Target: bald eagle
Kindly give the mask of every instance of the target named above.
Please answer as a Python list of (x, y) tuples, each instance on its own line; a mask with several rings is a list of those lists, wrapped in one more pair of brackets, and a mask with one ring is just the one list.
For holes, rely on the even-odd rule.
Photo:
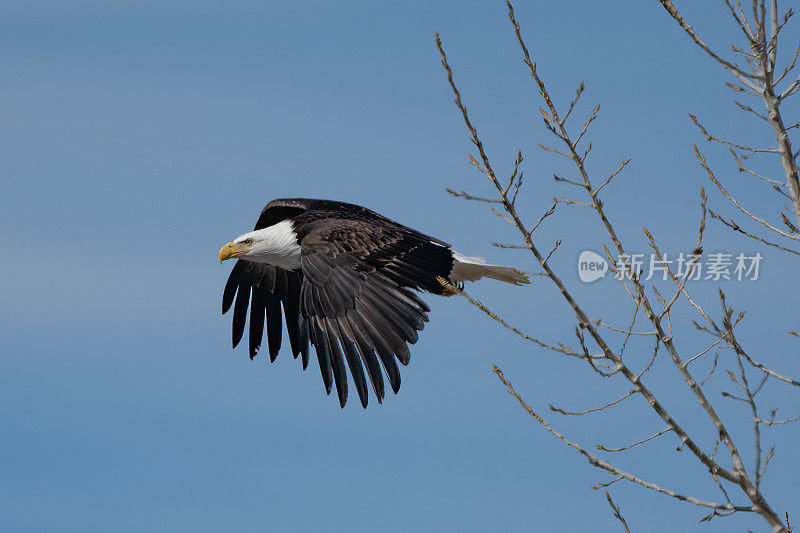
[(232, 344), (234, 349), (242, 339), (249, 305), (249, 352), (252, 360), (260, 349), (265, 324), (270, 361), (274, 361), (281, 347), (283, 314), (293, 357), (301, 356), (304, 370), (309, 363), (309, 343), (314, 346), (326, 391), (329, 395), (334, 383), (343, 408), (348, 394), (345, 360), (363, 407), (368, 403), (367, 378), (370, 382), (379, 404), (385, 396), (381, 365), (395, 394), (400, 388), (400, 375), (395, 358), (406, 366), (410, 360), (409, 344), (414, 344), (428, 319), (429, 308), (414, 291), (424, 291), (439, 295), (450, 295), (440, 279), (456, 284), (487, 277), (516, 285), (529, 284), (528, 275), (514, 268), (486, 264), (484, 259), (465, 256), (452, 250), (449, 244), (402, 225), (361, 206), (335, 201), (297, 198), (272, 200), (263, 209), (252, 232), (243, 234), (221, 248), (218, 256), (220, 261), (237, 258), (223, 292), (222, 309), (223, 315), (233, 306)]

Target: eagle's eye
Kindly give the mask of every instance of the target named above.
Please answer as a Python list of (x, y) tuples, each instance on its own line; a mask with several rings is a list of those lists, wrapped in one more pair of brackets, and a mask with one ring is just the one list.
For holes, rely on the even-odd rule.
[(252, 238), (248, 238), (244, 240), (243, 239), (242, 243), (248, 245), (252, 244), (253, 240)]

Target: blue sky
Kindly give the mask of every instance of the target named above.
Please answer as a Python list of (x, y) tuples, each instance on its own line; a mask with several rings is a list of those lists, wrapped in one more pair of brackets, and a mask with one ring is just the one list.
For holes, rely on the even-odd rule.
[[(599, 405), (627, 391), (623, 383), (600, 381), (585, 367), (514, 339), (461, 299), (429, 297), (431, 321), (412, 352), (400, 393), (364, 411), (352, 400), (344, 411), (325, 392), (314, 364), (306, 372), (284, 351), (272, 365), (230, 349), (230, 317), (220, 317), (220, 295), (230, 267), (216, 261), (218, 246), (251, 228), (264, 203), (279, 196), (321, 197), (356, 202), (451, 243), (463, 253), (534, 270), (528, 254), (492, 248), (490, 241), (517, 242), (513, 230), (484, 207), (447, 197), (445, 186), (488, 195), (490, 185), (466, 163), (471, 146), (442, 72), (432, 35), (440, 31), (465, 100), (498, 172), (509, 172), (517, 149), (524, 151), (527, 183), (519, 199), (526, 220), (535, 221), (556, 195), (575, 193), (550, 179), (570, 169), (535, 145), (547, 139), (537, 111), (539, 101), (516, 46), (503, 3), (499, 2), (241, 2), (6, 2), (0, 11), (0, 153), (3, 193), (0, 197), (0, 302), (0, 406), (0, 523), (6, 531), (376, 531), (618, 531), (603, 495), (588, 486), (608, 479), (533, 423), (505, 392), (489, 368), (497, 363), (531, 403), (543, 413), (550, 402), (575, 410)], [(749, 142), (771, 143), (769, 129), (735, 110), (722, 71), (694, 48), (655, 1), (573, 2), (519, 2), (518, 17), (545, 80), (563, 107), (582, 79), (588, 88), (580, 114), (601, 102), (589, 170), (600, 180), (628, 156), (632, 165), (606, 193), (606, 204), (630, 250), (648, 251), (641, 229), (646, 224), (666, 250), (686, 250), (695, 245), (699, 185), (711, 192), (710, 206), (731, 213), (695, 162), (690, 143), (701, 141), (686, 115), (696, 111), (707, 126)], [(785, 333), (799, 327), (787, 304), (796, 302), (790, 261), (710, 224), (705, 249), (765, 253), (763, 276), (758, 282), (724, 284), (731, 304), (750, 310), (739, 339), (766, 362), (798, 377), (797, 342)], [(553, 261), (592, 314), (625, 322), (633, 310), (612, 281), (582, 286), (574, 267), (580, 250), (600, 250), (604, 241), (590, 212), (565, 209), (538, 233), (544, 250), (561, 237), (566, 242)], [(573, 343), (574, 318), (553, 287), (538, 277), (530, 288), (503, 287), (489, 279), (470, 291), (533, 335)], [(621, 466), (675, 490), (718, 500), (695, 460), (666, 437), (617, 460)], [(662, 429), (640, 398), (632, 398), (615, 411), (580, 420), (549, 418), (555, 426), (585, 444), (622, 445)], [(634, 530), (665, 531), (694, 527), (703, 511), (618, 482), (611, 491)], [(767, 432), (779, 444), (764, 488), (775, 509), (800, 515), (793, 483), (800, 461), (792, 448), (800, 432), (789, 427)], [(667, 360), (661, 360), (650, 384), (710, 448), (714, 435)], [(779, 202), (768, 187), (743, 181), (719, 148), (700, 145), (750, 207), (772, 214)], [(733, 33), (723, 4), (678, 6), (709, 41), (724, 49)], [(751, 443), (745, 411), (714, 396), (745, 449)], [(788, 416), (798, 409), (795, 392), (774, 385), (764, 402)], [(760, 520), (746, 517), (712, 522), (704, 530), (765, 529)], [(698, 286), (698, 297), (716, 312), (715, 283)], [(703, 338), (684, 327), (690, 314), (679, 312), (687, 352)], [(776, 175), (778, 162), (765, 160), (761, 169)], [(789, 102), (784, 111), (797, 121), (797, 105)], [(643, 344), (631, 357), (649, 357)]]

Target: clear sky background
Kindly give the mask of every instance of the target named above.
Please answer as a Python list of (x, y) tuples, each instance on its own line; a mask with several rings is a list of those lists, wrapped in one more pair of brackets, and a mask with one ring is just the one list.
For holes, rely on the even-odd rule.
[[(610, 479), (536, 425), (506, 393), (489, 368), (498, 363), (523, 395), (558, 428), (586, 445), (621, 446), (661, 430), (661, 423), (638, 396), (594, 418), (556, 418), (548, 403), (579, 410), (600, 405), (628, 391), (621, 379), (601, 380), (578, 361), (567, 360), (514, 338), (460, 298), (427, 297), (432, 319), (412, 353), (399, 394), (363, 410), (353, 396), (344, 411), (325, 393), (315, 362), (305, 373), (285, 349), (274, 364), (249, 360), (244, 346), (230, 350), (230, 316), (220, 317), (220, 297), (231, 264), (218, 265), (218, 246), (251, 229), (264, 203), (280, 196), (320, 197), (356, 202), (451, 243), (461, 252), (535, 271), (526, 252), (492, 248), (491, 241), (518, 242), (514, 231), (486, 208), (446, 196), (445, 186), (490, 194), (487, 180), (466, 163), (471, 146), (440, 66), (433, 33), (441, 32), (460, 88), (499, 173), (509, 173), (517, 148), (524, 150), (527, 183), (519, 198), (521, 213), (533, 223), (556, 195), (577, 193), (551, 181), (554, 170), (569, 176), (571, 169), (535, 145), (548, 140), (537, 111), (540, 102), (522, 61), (502, 1), (281, 2), (14, 1), (0, 7), (0, 250), (0, 433), (0, 528), (6, 531), (573, 531), (619, 531), (603, 494), (588, 487)], [(765, 145), (775, 142), (768, 126), (735, 110), (721, 69), (700, 53), (654, 0), (607, 1), (518, 1), (518, 16), (542, 75), (563, 108), (582, 79), (588, 87), (579, 117), (601, 102), (588, 168), (599, 182), (627, 156), (633, 163), (605, 194), (608, 209), (630, 250), (648, 252), (641, 228), (646, 225), (668, 251), (691, 250), (696, 240), (699, 185), (707, 185), (713, 207), (731, 213), (696, 163), (690, 145), (701, 140), (686, 114), (695, 111), (713, 130)], [(722, 284), (735, 308), (749, 310), (739, 338), (757, 357), (791, 375), (800, 375), (797, 340), (786, 335), (797, 324), (796, 263), (744, 240), (710, 222), (705, 249), (765, 254), (760, 281)], [(574, 266), (581, 249), (602, 250), (602, 235), (588, 210), (564, 208), (537, 233), (541, 248), (566, 240), (553, 262), (592, 314), (625, 325), (633, 308), (613, 280), (583, 285)], [(518, 288), (487, 280), (469, 290), (533, 335), (574, 345), (574, 317), (550, 283), (538, 277), (530, 287)], [(717, 501), (721, 498), (695, 459), (667, 436), (616, 460), (619, 465), (670, 488)], [(703, 510), (619, 482), (610, 489), (634, 531), (691, 530)], [(766, 441), (779, 443), (764, 488), (776, 510), (800, 518), (796, 486), (798, 428), (766, 430)], [(649, 383), (709, 450), (715, 435), (669, 362), (660, 359)], [(774, 217), (779, 198), (764, 185), (748, 183), (729, 165), (725, 151), (702, 144), (723, 179), (755, 209)], [(724, 50), (734, 33), (722, 2), (680, 2), (680, 8), (706, 39)], [(751, 464), (747, 412), (741, 405), (724, 402), (714, 395)], [(765, 396), (765, 407), (780, 406), (779, 416), (797, 414), (797, 392), (776, 384)], [(766, 530), (760, 518), (737, 517), (701, 526), (705, 531)], [(685, 327), (690, 314), (680, 311), (678, 346), (690, 353), (703, 337)], [(715, 283), (702, 282), (697, 297), (718, 313)], [(628, 356), (645, 360), (651, 347), (641, 343)], [(763, 171), (780, 176), (779, 162), (764, 160)], [(798, 120), (797, 105), (789, 102), (786, 115)]]

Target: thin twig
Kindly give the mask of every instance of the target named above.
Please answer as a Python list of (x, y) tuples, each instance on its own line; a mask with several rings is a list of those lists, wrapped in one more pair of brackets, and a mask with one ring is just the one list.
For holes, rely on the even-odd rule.
[(562, 434), (553, 429), (517, 392), (512, 385), (504, 376), (502, 370), (494, 364), (493, 371), (505, 386), (508, 393), (514, 397), (522, 408), (527, 412), (550, 433), (560, 440), (567, 446), (573, 448), (586, 458), (591, 465), (644, 487), (679, 500), (688, 502), (703, 507), (721, 510), (732, 510), (750, 512), (756, 510), (751, 506), (737, 506), (729, 504), (721, 504), (702, 500), (681, 494), (669, 489), (664, 488), (616, 468), (608, 462), (592, 454), (579, 445), (569, 440)]
[(606, 496), (607, 500), (613, 511), (614, 515), (621, 523), (626, 533), (631, 533), (627, 523), (621, 513), (619, 506), (615, 504), (611, 496), (608, 491), (605, 491)]

